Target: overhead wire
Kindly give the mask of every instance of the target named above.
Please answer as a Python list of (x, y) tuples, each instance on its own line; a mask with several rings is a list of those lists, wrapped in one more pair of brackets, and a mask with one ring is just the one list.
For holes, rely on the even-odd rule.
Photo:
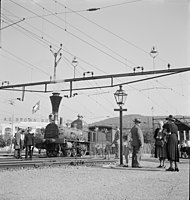
[[(38, 4), (36, 5), (38, 5), (42, 8), (44, 8), (44, 7)], [(84, 33), (84, 32), (82, 33), (86, 35), (88, 35)], [(48, 12), (52, 12), (50, 11), (48, 10)], [(90, 37), (91, 39), (93, 38), (91, 37)], [(45, 10), (47, 10), (46, 8)], [(62, 18), (61, 20), (63, 20)], [(78, 28), (77, 30), (79, 30)], [(72, 25), (72, 27), (73, 27), (73, 26)], [(78, 38), (78, 37), (77, 36), (77, 38)], [(97, 41), (96, 40), (96, 42), (97, 42)], [(99, 42), (99, 44), (100, 44), (100, 43)], [(96, 84), (97, 84), (97, 83), (96, 82)], [(112, 103), (112, 105), (113, 105), (113, 104)]]
[[(92, 11), (96, 11), (102, 9), (100, 10), (108, 8), (113, 7), (119, 6), (127, 4), (139, 2), (144, 0), (131, 0), (133, 1), (128, 1), (116, 4), (113, 4), (109, 5), (96, 8), (83, 9), (79, 10), (68, 11), (60, 12), (56, 12), (49, 14), (44, 15), (44, 17), (46, 17), (54, 15), (66, 14), (75, 13), (83, 12)], [(30, 16), (32, 17), (27, 17), (27, 19), (37, 18), (39, 16)], [(54, 2), (57, 3), (57, 1)]]
[[(143, 49), (140, 49), (143, 50), (145, 53), (150, 54), (149, 52), (145, 51)], [(139, 48), (135, 45), (136, 48)], [(89, 21), (89, 19), (86, 18), (85, 19), (87, 19)], [(130, 44), (133, 44), (130, 42)], [(95, 23), (97, 25), (97, 23)], [(71, 35), (72, 33), (70, 33)], [(66, 30), (68, 32), (68, 31)], [(53, 0), (54, 1), (54, 0)], [(65, 7), (66, 7), (66, 6)], [(70, 9), (71, 10), (71, 9)], [(81, 16), (81, 15), (80, 16)], [(90, 20), (91, 21), (91, 20)], [(99, 25), (98, 25), (99, 26)], [(107, 30), (107, 29), (106, 29)], [(109, 31), (110, 32), (110, 31)], [(115, 35), (115, 34), (114, 35)], [(120, 36), (119, 37), (120, 37)], [(79, 38), (80, 39), (80, 38)], [(121, 38), (120, 39), (121, 39)], [(123, 57), (122, 58), (123, 58)], [(163, 59), (162, 60), (163, 60)], [(168, 62), (167, 63), (168, 63)]]
[[(109, 33), (119, 39), (130, 45), (143, 52), (149, 55), (150, 55), (150, 51), (149, 53), (148, 51), (144, 49), (129, 41), (115, 33), (104, 27), (100, 25), (86, 17), (82, 15), (77, 12), (73, 12), (77, 15), (78, 15), (86, 20), (100, 28), (105, 31)], [(64, 7), (66, 6), (62, 3), (61, 3), (56, 0), (52, 0), (53, 1), (55, 1), (53, 2), (57, 1), (58, 4)], [(164, 59), (163, 59), (159, 57), (160, 58), (156, 58), (164, 62), (169, 63), (169, 62)], [(74, 11), (72, 9), (67, 7), (67, 9), (72, 10), (70, 11)]]
[[(78, 31), (89, 38), (105, 48), (118, 56), (123, 59), (127, 59), (125, 58), (117, 53), (118, 52), (113, 51), (113, 50), (97, 40), (91, 36), (87, 34), (83, 31), (82, 31), (75, 26), (68, 22), (64, 19), (57, 16), (55, 16), (55, 17), (64, 22), (68, 25), (74, 29)], [(83, 42), (84, 42), (101, 52), (108, 56), (125, 65), (126, 67), (126, 63), (125, 63), (109, 54), (92, 44), (83, 39), (78, 36), (77, 36), (66, 29), (65, 30), (66, 32), (70, 34), (74, 37), (82, 41)], [(38, 3), (36, 1), (35, 4), (41, 8), (46, 10), (51, 13), (53, 12), (51, 11), (50, 10), (45, 8)], [(132, 62), (133, 64), (133, 62), (128, 59), (128, 61)], [(131, 68), (133, 67), (129, 66), (127, 67)]]
[[(107, 99), (102, 98), (102, 100), (109, 102), (113, 107), (113, 103), (112, 103)], [(100, 104), (98, 103), (97, 102), (97, 101), (92, 98), (90, 99), (92, 100), (98, 104), (99, 106)], [(66, 58), (64, 59), (66, 59), (68, 63), (70, 63), (68, 59)], [(92, 84), (88, 81), (87, 81), (90, 86)], [(101, 107), (103, 107), (103, 108), (105, 107), (101, 104)], [(89, 97), (89, 95), (86, 95), (84, 92), (85, 95)], [(79, 94), (81, 94), (80, 92)]]
[[(81, 40), (81, 38), (71, 33), (69, 33), (75, 36), (76, 37)], [(35, 3), (38, 5), (42, 8), (45, 8), (43, 6), (39, 5), (39, 3)], [(96, 40), (95, 41), (98, 42), (100, 45), (101, 43)], [(83, 32), (82, 33), (86, 35), (88, 35)], [(92, 39), (92, 37), (90, 35), (89, 37)], [(126, 63), (123, 63), (122, 61), (122, 63), (126, 65)], [(52, 12), (50, 11), (48, 10), (48, 12)], [(95, 46), (92, 47), (97, 48)], [(63, 20), (62, 17), (61, 20)], [(79, 30), (81, 32), (78, 28), (77, 30)], [(104, 45), (103, 45), (104, 47), (106, 46)], [(87, 43), (89, 44), (88, 41)], [(113, 105), (112, 102), (111, 104)], [(71, 25), (70, 23), (69, 25)], [(73, 25), (72, 27), (74, 27)], [(94, 37), (93, 39), (94, 41)], [(47, 10), (47, 9), (46, 8), (46, 10)], [(56, 15), (56, 17), (57, 17), (57, 16)], [(60, 18), (59, 17), (59, 19), (60, 19)], [(75, 27), (75, 29), (76, 29), (76, 28)], [(67, 30), (66, 29), (66, 31), (67, 31)], [(84, 40), (83, 39), (83, 41), (84, 41)], [(85, 40), (85, 42), (86, 42), (86, 41)], [(91, 45), (91, 44), (90, 43), (90, 45)], [(118, 54), (117, 53), (117, 55), (118, 55)], [(112, 56), (111, 55), (111, 57), (112, 57)], [(122, 56), (122, 58), (123, 58), (123, 57)], [(131, 67), (130, 66), (130, 68), (131, 68)], [(97, 84), (97, 83), (96, 82), (96, 84)], [(109, 101), (109, 103), (110, 103), (110, 102)]]

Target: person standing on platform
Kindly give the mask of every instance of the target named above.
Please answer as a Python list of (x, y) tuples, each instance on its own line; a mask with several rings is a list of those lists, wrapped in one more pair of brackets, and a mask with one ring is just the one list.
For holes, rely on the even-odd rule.
[(14, 149), (15, 149), (14, 153), (14, 157), (18, 159), (21, 158), (21, 142), (20, 144), (21, 140), (21, 130), (19, 127), (16, 133), (15, 132), (15, 136)]
[(166, 149), (166, 135), (163, 131), (163, 125), (164, 125), (163, 121), (159, 121), (158, 124), (158, 129), (157, 127), (154, 134), (155, 144), (155, 158), (159, 158), (160, 164), (158, 167), (159, 168), (163, 168), (161, 167), (165, 168), (165, 167), (164, 163), (167, 156)]
[(21, 130), (21, 136), (20, 143), (21, 147), (20, 148), (20, 156), (22, 159), (21, 153), (22, 155), (22, 150), (26, 147), (24, 145), (25, 131), (23, 130)]
[(119, 136), (120, 132), (118, 127), (116, 127), (116, 131), (115, 134), (114, 139), (110, 146), (113, 144), (115, 145), (115, 159), (118, 159), (119, 157), (119, 139), (120, 137)]
[(25, 153), (25, 157), (26, 161), (28, 158), (28, 154), (30, 157), (31, 160), (32, 158), (34, 143), (34, 136), (32, 132), (31, 134), (31, 128), (28, 127), (27, 134), (25, 136), (24, 141), (25, 149), (26, 147)]
[(129, 154), (131, 149), (131, 133), (127, 133), (129, 134), (125, 134), (123, 137), (123, 153), (125, 158), (125, 162), (124, 167), (128, 167), (129, 158)]
[(141, 168), (140, 164), (141, 156), (143, 148), (144, 142), (144, 138), (143, 133), (140, 127), (141, 121), (141, 120), (136, 118), (135, 117), (134, 122), (135, 123), (131, 130), (132, 146), (132, 167), (135, 168)]
[[(179, 157), (178, 140), (178, 128), (176, 124), (175, 123), (174, 124), (175, 120), (172, 115), (168, 115), (170, 116), (167, 118), (166, 117), (167, 123), (165, 123), (163, 127), (167, 135), (167, 156), (169, 163), (170, 161), (170, 167), (165, 171), (175, 171), (179, 172), (179, 168), (178, 167), (177, 162), (179, 162)], [(173, 162), (175, 165), (175, 170), (173, 167)]]

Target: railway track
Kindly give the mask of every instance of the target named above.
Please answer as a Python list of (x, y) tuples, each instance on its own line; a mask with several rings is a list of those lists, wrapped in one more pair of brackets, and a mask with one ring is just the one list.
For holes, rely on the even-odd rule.
[(70, 165), (74, 166), (81, 165), (97, 165), (107, 163), (114, 163), (118, 160), (113, 159), (107, 160), (101, 158), (87, 157), (80, 158), (80, 157), (73, 158), (61, 157), (57, 157), (45, 158), (35, 157), (31, 160), (20, 159), (16, 159), (12, 157), (8, 157), (10, 158), (0, 158), (0, 169), (22, 168), (31, 167), (35, 167), (35, 168), (47, 166), (53, 166)]

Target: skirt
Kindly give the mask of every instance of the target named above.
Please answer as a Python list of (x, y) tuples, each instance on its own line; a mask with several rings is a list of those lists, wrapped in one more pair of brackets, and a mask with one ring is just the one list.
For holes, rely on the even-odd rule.
[(167, 157), (169, 161), (172, 161), (179, 162), (179, 152), (178, 143), (178, 139), (176, 134), (172, 134), (168, 137), (167, 148)]
[(159, 146), (156, 146), (155, 157), (161, 159), (166, 159), (167, 157), (166, 144), (165, 142), (163, 147)]

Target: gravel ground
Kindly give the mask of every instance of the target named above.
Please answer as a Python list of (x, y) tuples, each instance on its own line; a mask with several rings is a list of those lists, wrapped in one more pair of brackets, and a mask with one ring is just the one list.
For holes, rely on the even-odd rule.
[(179, 166), (181, 172), (166, 172), (165, 169), (157, 169), (158, 163), (154, 158), (145, 158), (142, 162), (143, 169), (125, 168), (119, 168), (121, 167), (112, 168), (108, 165), (94, 166), (64, 166), (54, 167), (32, 168), (19, 169), (1, 170), (0, 175), (1, 184), (0, 191), (0, 199), (3, 200), (171, 200), (189, 200), (189, 163), (187, 159), (181, 160)]

